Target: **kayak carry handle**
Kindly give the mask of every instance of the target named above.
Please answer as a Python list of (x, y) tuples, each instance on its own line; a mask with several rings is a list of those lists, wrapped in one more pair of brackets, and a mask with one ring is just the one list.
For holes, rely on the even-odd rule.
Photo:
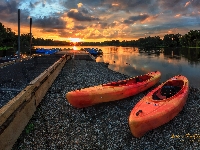
[(138, 113), (137, 111), (136, 116), (138, 116), (140, 112), (141, 114), (142, 112), (142, 110), (138, 110)]

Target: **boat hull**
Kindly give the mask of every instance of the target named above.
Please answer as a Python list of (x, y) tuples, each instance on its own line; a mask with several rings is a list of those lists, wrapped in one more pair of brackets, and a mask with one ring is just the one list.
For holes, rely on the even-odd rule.
[[(150, 92), (143, 98), (138, 102), (132, 110), (129, 117), (129, 125), (131, 132), (134, 136), (138, 138), (142, 136), (148, 131), (156, 128), (168, 122), (174, 118), (183, 108), (186, 102), (188, 96), (189, 88), (189, 83), (186, 77), (180, 75), (172, 78), (167, 81), (156, 88)], [(156, 94), (159, 96), (159, 92), (162, 93), (161, 91), (165, 85), (170, 84), (174, 84), (172, 83), (177, 84), (177, 85), (173, 87), (180, 87), (179, 91), (173, 95), (172, 96), (171, 94), (169, 98), (164, 98), (158, 99), (160, 98), (154, 98), (153, 95)], [(180, 85), (178, 86), (178, 84), (182, 84)]]
[[(135, 95), (151, 87), (157, 83), (160, 80), (161, 74), (159, 71), (155, 71), (144, 75), (133, 78), (128, 79), (126, 80), (115, 82), (105, 84), (96, 86), (73, 91), (69, 92), (66, 94), (66, 98), (71, 105), (75, 107), (80, 108), (86, 107), (100, 103), (113, 101), (118, 100)], [(139, 78), (144, 81), (136, 81), (137, 78)]]

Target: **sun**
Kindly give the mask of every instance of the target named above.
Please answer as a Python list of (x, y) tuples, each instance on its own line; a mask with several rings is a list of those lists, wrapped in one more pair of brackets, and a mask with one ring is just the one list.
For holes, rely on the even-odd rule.
[(81, 42), (81, 39), (79, 38), (69, 38), (69, 41), (74, 43), (79, 42)]

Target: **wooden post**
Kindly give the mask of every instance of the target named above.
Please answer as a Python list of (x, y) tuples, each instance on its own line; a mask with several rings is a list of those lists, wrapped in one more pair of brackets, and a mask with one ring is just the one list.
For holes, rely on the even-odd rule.
[(32, 18), (30, 18), (30, 54), (31, 56), (32, 43), (32, 34), (31, 30), (32, 26)]
[(18, 59), (20, 59), (20, 9), (18, 9)]

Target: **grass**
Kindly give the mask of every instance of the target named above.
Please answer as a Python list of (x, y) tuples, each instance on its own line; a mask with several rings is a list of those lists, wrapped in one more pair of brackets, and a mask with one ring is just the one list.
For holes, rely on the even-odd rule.
[(191, 48), (200, 48), (199, 46), (197, 47), (188, 47)]
[(34, 124), (32, 123), (30, 123), (26, 126), (25, 131), (28, 135), (33, 129), (34, 131)]
[(11, 48), (14, 48), (12, 47), (8, 47), (4, 46), (6, 47), (0, 47), (0, 50), (7, 50)]

